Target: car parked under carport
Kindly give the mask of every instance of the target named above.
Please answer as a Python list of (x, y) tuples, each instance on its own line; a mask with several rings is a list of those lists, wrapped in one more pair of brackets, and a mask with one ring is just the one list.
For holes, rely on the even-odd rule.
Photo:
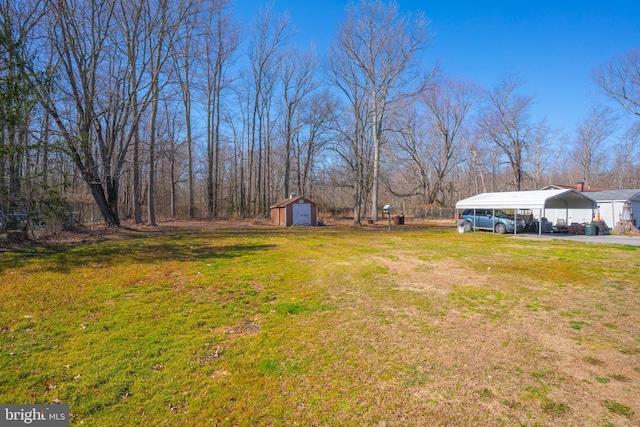
[(520, 218), (513, 219), (515, 217), (500, 210), (490, 209), (464, 209), (458, 219), (463, 221), (464, 231), (481, 230), (493, 231), (499, 234), (511, 233), (524, 231), (525, 227), (524, 219)]

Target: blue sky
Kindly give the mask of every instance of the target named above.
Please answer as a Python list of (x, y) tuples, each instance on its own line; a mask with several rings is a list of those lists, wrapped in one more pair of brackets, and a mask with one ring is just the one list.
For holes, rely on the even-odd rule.
[[(608, 102), (599, 93), (591, 79), (591, 70), (611, 57), (640, 47), (640, 0), (579, 1), (547, 0), (529, 1), (525, 0), (421, 1), (398, 0), (402, 11), (423, 10), (431, 22), (430, 28), (435, 35), (432, 45), (427, 52), (427, 60), (440, 62), (443, 74), (475, 80), (485, 86), (493, 85), (503, 74), (517, 74), (525, 84), (521, 93), (537, 97), (533, 112), (536, 118), (546, 117), (552, 126), (570, 132), (587, 112), (592, 102)], [(318, 52), (322, 55), (338, 24), (344, 17), (344, 9), (348, 1), (329, 0), (317, 1), (291, 0), (274, 0), (276, 12), (288, 12), (298, 32), (297, 42), (302, 48), (312, 40), (318, 45)], [(237, 0), (237, 15), (247, 24), (262, 1), (256, 0)], [(633, 117), (629, 114), (621, 116), (631, 121)]]

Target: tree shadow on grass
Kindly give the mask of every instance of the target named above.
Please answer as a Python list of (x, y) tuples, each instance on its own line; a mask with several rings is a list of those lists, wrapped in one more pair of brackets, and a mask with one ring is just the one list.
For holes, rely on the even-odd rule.
[(123, 240), (67, 245), (39, 245), (0, 254), (0, 273), (9, 268), (21, 268), (33, 263), (34, 270), (61, 273), (68, 273), (79, 267), (107, 268), (124, 262), (132, 264), (149, 264), (178, 261), (183, 262), (205, 262), (217, 259), (229, 259), (275, 248), (275, 244), (249, 244), (243, 243), (219, 246), (211, 245), (207, 238), (225, 237), (206, 232), (204, 233), (176, 233), (153, 236), (145, 235), (132, 235)]

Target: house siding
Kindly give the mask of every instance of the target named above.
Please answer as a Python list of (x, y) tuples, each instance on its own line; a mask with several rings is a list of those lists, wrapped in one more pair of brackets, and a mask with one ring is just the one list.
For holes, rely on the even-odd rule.
[[(588, 192), (584, 194), (596, 200), (597, 205), (599, 208), (601, 219), (605, 222), (608, 227), (613, 228), (620, 219), (620, 214), (622, 213), (625, 202), (630, 201), (632, 208), (632, 213), (637, 220), (640, 216), (640, 193), (636, 190), (613, 190), (611, 191)], [(581, 209), (568, 209), (567, 211), (560, 209), (547, 209), (544, 214), (547, 219), (555, 224), (558, 219), (566, 219), (568, 224), (573, 223), (580, 223), (591, 222), (593, 219), (591, 210)]]

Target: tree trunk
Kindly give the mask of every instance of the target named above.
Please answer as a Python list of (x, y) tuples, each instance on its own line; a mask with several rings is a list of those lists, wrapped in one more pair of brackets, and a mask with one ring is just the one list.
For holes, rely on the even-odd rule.
[(378, 219), (378, 205), (379, 183), (379, 173), (380, 151), (379, 125), (377, 112), (374, 113), (373, 138), (374, 149), (373, 168), (372, 200), (372, 219), (377, 222)]
[(154, 189), (155, 181), (155, 150), (157, 129), (156, 129), (159, 92), (157, 79), (153, 83), (154, 87), (152, 89), (155, 94), (152, 98), (149, 137), (149, 154), (147, 200), (148, 220), (148, 224), (152, 226), (157, 226), (155, 215), (155, 193)]
[[(136, 119), (134, 123), (135, 128), (133, 131), (133, 191), (134, 219), (135, 224), (141, 224), (142, 222), (141, 200), (140, 183), (140, 166), (139, 143), (140, 145), (139, 127)], [(137, 94), (135, 91), (132, 95), (133, 118), (138, 118), (138, 107)], [(135, 87), (135, 79), (136, 77), (135, 72), (136, 68), (135, 63), (132, 65), (133, 71), (131, 75), (132, 83), (132, 87)]]
[(285, 161), (284, 168), (285, 166), (284, 175), (284, 198), (288, 197), (290, 193), (290, 182), (291, 160), (291, 141), (292, 137), (291, 124), (291, 107), (287, 106), (286, 114), (287, 118), (285, 124)]
[(113, 200), (109, 200), (105, 195), (102, 185), (98, 184), (90, 184), (91, 193), (106, 224), (110, 226), (119, 226), (120, 224), (119, 218), (116, 210), (113, 209)]
[(214, 103), (213, 99), (214, 95), (210, 93), (208, 97), (207, 108), (207, 167), (206, 184), (207, 206), (207, 216), (211, 219), (214, 215), (214, 142), (215, 136), (213, 135), (214, 109)]
[(216, 217), (219, 215), (220, 183), (220, 123), (221, 119), (220, 110), (220, 93), (218, 92), (215, 100), (214, 113), (214, 159), (213, 182), (213, 216)]

